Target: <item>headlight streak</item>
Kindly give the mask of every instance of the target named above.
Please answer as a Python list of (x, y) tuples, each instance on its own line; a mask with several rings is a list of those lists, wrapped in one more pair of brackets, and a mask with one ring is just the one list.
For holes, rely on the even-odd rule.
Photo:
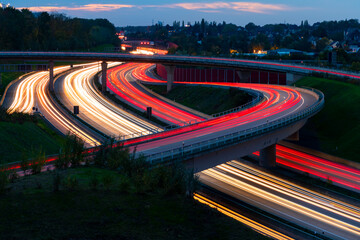
[[(134, 116), (129, 116), (129, 113), (121, 109), (101, 96), (90, 82), (90, 80), (97, 72), (98, 68), (95, 66), (73, 72), (65, 77), (64, 82), (64, 92), (68, 101), (70, 101), (72, 105), (79, 105), (81, 110), (79, 117), (83, 118), (85, 121), (90, 119), (91, 123), (96, 123), (97, 127), (109, 135), (115, 136), (120, 135), (124, 135), (153, 129), (157, 127), (141, 119)], [(119, 64), (117, 63), (110, 63), (109, 68)]]
[[(212, 169), (206, 170), (200, 173), (200, 181), (203, 174), (211, 178), (209, 179), (218, 179), (221, 183), (221, 187), (216, 188), (221, 191), (227, 190), (232, 191), (228, 186), (236, 187), (237, 194), (234, 196), (243, 200), (239, 195), (241, 191), (245, 191), (252, 196), (250, 203), (253, 201), (257, 202), (258, 201), (265, 209), (270, 210), (266, 205), (270, 203), (276, 204), (277, 208), (271, 210), (273, 213), (278, 214), (286, 211), (288, 220), (293, 221), (296, 219), (301, 222), (304, 227), (310, 227), (307, 218), (315, 222), (314, 226), (324, 226), (317, 230), (327, 231), (331, 231), (331, 228), (335, 228), (339, 230), (344, 234), (350, 233), (354, 236), (360, 237), (359, 216), (358, 214), (355, 218), (353, 212), (347, 212), (342, 209), (338, 209), (334, 206), (326, 206), (326, 202), (322, 205), (317, 202), (321, 201), (315, 197), (311, 199), (311, 201), (305, 199), (309, 196), (298, 197), (297, 201), (291, 201), (296, 193), (291, 190), (285, 191), (274, 183), (270, 182), (264, 183), (264, 180), (258, 177), (243, 171), (237, 171), (233, 169), (223, 168), (224, 164)], [(345, 220), (356, 223), (350, 224), (343, 221)], [(327, 225), (327, 230), (320, 229)], [(328, 213), (336, 214), (332, 216)], [(356, 213), (360, 212), (357, 208)], [(231, 175), (235, 175), (237, 177), (232, 177)], [(258, 196), (261, 200), (257, 200)], [(348, 207), (353, 209), (355, 207)], [(321, 213), (318, 209), (321, 209)]]
[(287, 236), (286, 235), (274, 230), (259, 223), (253, 220), (241, 215), (240, 214), (217, 203), (199, 194), (195, 193), (194, 195), (194, 199), (213, 208), (226, 215), (246, 225), (252, 229), (266, 236), (276, 239), (284, 240), (287, 239), (289, 240), (294, 238), (292, 238)]

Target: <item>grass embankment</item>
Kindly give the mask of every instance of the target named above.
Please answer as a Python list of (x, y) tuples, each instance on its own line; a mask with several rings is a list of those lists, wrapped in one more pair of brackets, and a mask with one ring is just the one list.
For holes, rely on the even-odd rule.
[(298, 86), (304, 86), (316, 88), (324, 93), (325, 97), (325, 106), (322, 111), (308, 121), (308, 122), (302, 130), (302, 134), (306, 138), (303, 142), (300, 135), (300, 143), (309, 147), (315, 147), (319, 150), (327, 153), (355, 161), (360, 161), (360, 150), (359, 146), (360, 138), (360, 86), (348, 83), (327, 79), (311, 77), (307, 77), (300, 80), (295, 84)]
[(47, 154), (54, 154), (58, 153), (61, 145), (61, 138), (57, 134), (47, 127), (43, 121), (39, 120), (37, 123), (31, 122), (18, 123), (4, 122), (0, 122), (0, 142), (1, 146), (0, 151), (0, 164), (9, 162), (20, 161), (23, 155), (30, 156), (34, 152), (38, 152), (41, 148)]
[(209, 87), (197, 86), (189, 86), (177, 85), (166, 95), (166, 85), (145, 85), (150, 89), (155, 92), (161, 94), (166, 97), (177, 102), (186, 106), (202, 112), (206, 114), (213, 114), (221, 112), (237, 107), (246, 103), (252, 100), (252, 97), (247, 93), (241, 90), (234, 88), (229, 88), (229, 89)]
[(3, 95), (7, 85), (12, 81), (24, 74), (25, 73), (17, 72), (8, 72), (6, 73), (0, 73), (1, 74), (0, 95), (0, 100), (2, 96)]

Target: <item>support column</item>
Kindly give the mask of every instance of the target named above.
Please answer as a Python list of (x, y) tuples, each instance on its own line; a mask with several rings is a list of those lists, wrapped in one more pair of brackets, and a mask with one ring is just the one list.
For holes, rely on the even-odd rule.
[(250, 81), (251, 76), (251, 72), (249, 71), (236, 71), (236, 72), (238, 75), (240, 79), (240, 82), (243, 83), (249, 83)]
[(165, 67), (167, 74), (167, 93), (171, 91), (174, 80), (174, 76), (175, 68), (177, 67), (170, 65), (166, 66)]
[(101, 64), (102, 70), (102, 93), (105, 93), (106, 91), (107, 75), (107, 62), (103, 61)]
[(51, 61), (49, 61), (49, 81), (50, 79), (49, 84), (49, 89), (50, 91), (54, 91), (54, 63), (51, 59)]
[(267, 168), (271, 168), (276, 166), (276, 144), (273, 144), (261, 150), (260, 151), (260, 163), (259, 161), (260, 166)]
[(291, 73), (286, 73), (286, 83), (287, 85), (291, 85), (294, 84), (294, 83), (302, 78), (302, 76)]
[(296, 132), (286, 138), (286, 140), (295, 141), (299, 141), (299, 131), (296, 131)]

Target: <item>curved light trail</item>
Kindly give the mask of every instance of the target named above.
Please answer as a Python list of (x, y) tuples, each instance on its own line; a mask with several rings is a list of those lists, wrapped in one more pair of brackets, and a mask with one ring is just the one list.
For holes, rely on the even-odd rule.
[[(249, 201), (256, 206), (262, 207), (278, 216), (282, 217), (332, 238), (343, 238), (356, 239), (360, 237), (359, 216), (360, 210), (356, 207), (310, 191), (270, 175), (245, 166), (238, 162), (234, 161), (200, 173), (202, 181), (208, 181), (207, 185), (217, 188), (233, 196), (245, 201)], [(304, 92), (300, 93), (296, 88), (270, 85), (230, 83), (200, 83), (206, 84), (246, 88), (262, 92), (266, 99), (259, 104), (243, 111), (226, 115), (181, 128), (163, 132), (125, 141), (125, 145), (137, 144), (137, 150), (142, 153), (149, 154), (190, 144), (222, 134), (258, 126), (290, 115), (297, 111), (305, 109), (317, 101), (314, 95)], [(139, 73), (126, 64), (118, 68), (119, 74), (111, 73), (117, 78), (111, 80), (114, 89), (124, 95), (131, 96), (133, 103), (140, 105), (143, 95), (127, 85), (126, 80), (144, 72), (145, 67)], [(75, 99), (77, 92), (85, 91), (78, 89), (72, 93), (70, 89), (83, 87), (86, 83), (79, 79), (89, 79), (90, 74), (90, 68), (88, 73), (81, 73), (77, 80), (76, 73), (70, 83), (63, 88), (69, 88), (64, 92)], [(151, 103), (155, 108), (163, 104), (156, 99), (146, 98), (146, 106)], [(83, 107), (90, 112), (97, 107), (93, 102), (90, 108)], [(82, 99), (78, 103), (85, 104), (86, 100)], [(172, 115), (172, 111), (168, 111), (165, 115)], [(86, 91), (80, 94), (90, 94)], [(181, 116), (181, 111), (175, 111)], [(130, 97), (124, 99), (130, 101)], [(191, 118), (191, 114), (186, 117)], [(177, 117), (173, 117), (175, 121)]]
[[(329, 179), (336, 184), (358, 191), (360, 190), (360, 171), (356, 169), (352, 168), (323, 159), (301, 152), (283, 146), (277, 145), (277, 164), (302, 171), (327, 180)], [(280, 104), (277, 108), (273, 108), (271, 113), (265, 113), (261, 111), (281, 100), (277, 92), (271, 90), (274, 86), (269, 87), (268, 85), (256, 84), (245, 84), (223, 83), (210, 83), (213, 85), (250, 87), (264, 92), (268, 102), (260, 104), (256, 109), (242, 111), (234, 116), (243, 117), (248, 114), (251, 114), (251, 118), (256, 116), (263, 117), (269, 117), (270, 115), (286, 109)], [(164, 83), (164, 81), (154, 78), (150, 70), (154, 64), (131, 64), (131, 66), (138, 66), (132, 69), (132, 76), (140, 81), (152, 83)], [(111, 83), (120, 83), (119, 77), (125, 77), (121, 74), (117, 74), (113, 73), (109, 74)], [(120, 68), (126, 66), (120, 66), (112, 71), (127, 71), (126, 68), (124, 70)], [(123, 78), (120, 82), (126, 82), (127, 78)], [(186, 84), (205, 84), (203, 83), (195, 83), (191, 82)], [(292, 101), (291, 97), (289, 97), (284, 101)], [(142, 97), (138, 97), (138, 102), (141, 103)], [(211, 121), (203, 123), (204, 124), (210, 125)], [(156, 99), (156, 103), (162, 100)], [(295, 93), (290, 92), (290, 95), (294, 95)], [(259, 152), (253, 153), (258, 156)], [(222, 120), (217, 120), (217, 124)], [(171, 114), (170, 108), (168, 115)], [(244, 121), (247, 123), (250, 121), (246, 120)], [(240, 115), (241, 112), (244, 115)], [(150, 95), (148, 98), (151, 99)], [(116, 77), (115, 79), (111, 77)], [(282, 89), (281, 87), (277, 89)]]
[(152, 97), (133, 86), (132, 78), (131, 74), (136, 71), (140, 64), (133, 64), (131, 63), (108, 70), (108, 77), (112, 80), (107, 83), (107, 85), (110, 89), (126, 101), (131, 104), (139, 108), (144, 111), (146, 110), (146, 107), (152, 107), (153, 114), (161, 119), (174, 124), (183, 125), (184, 122), (195, 121), (201, 121), (205, 120), (205, 119), (196, 115), (182, 110), (172, 105), (165, 102)]
[[(152, 130), (157, 128), (156, 126), (142, 119), (137, 117), (122, 109), (108, 100), (99, 93), (91, 80), (98, 71), (98, 67), (96, 66), (74, 71), (63, 78), (58, 79), (56, 83), (55, 83), (61, 91), (57, 91), (59, 97), (68, 108), (72, 110), (72, 106), (78, 105), (80, 110), (79, 117), (107, 135), (112, 136), (126, 135), (138, 132), (143, 132), (148, 131), (147, 134), (152, 133)], [(110, 67), (118, 65), (120, 63), (112, 63), (108, 65)]]
[[(96, 146), (101, 144), (98, 137), (89, 131), (85, 130), (83, 126), (81, 126), (71, 118), (59, 108), (50, 95), (48, 90), (49, 78), (49, 72), (38, 72), (30, 75), (11, 87), (16, 88), (14, 96), (6, 96), (13, 99), (12, 102), (7, 111), (10, 113), (16, 112), (33, 113), (32, 107), (36, 107), (49, 122), (64, 134), (71, 133), (76, 135), (83, 140), (88, 147)], [(70, 69), (70, 67), (57, 67), (53, 69), (55, 75)], [(87, 64), (81, 66), (87, 66)]]
[[(200, 173), (201, 181), (207, 185), (264, 209), (288, 220), (326, 236), (334, 238), (358, 238), (360, 234), (360, 209), (316, 193), (273, 176), (267, 175), (254, 169), (248, 170), (238, 162), (232, 162)], [(304, 100), (296, 90), (286, 87), (251, 84), (217, 83), (210, 83), (214, 85), (246, 87), (262, 91), (267, 100), (256, 106), (241, 112), (203, 122), (176, 130), (156, 134), (161, 135), (165, 138), (152, 142), (139, 144), (136, 149), (140, 151), (160, 146), (164, 144), (175, 144), (182, 141), (191, 141), (191, 136), (207, 135), (214, 131), (227, 130), (227, 127), (233, 128), (237, 126), (261, 120), (265, 117), (269, 120), (284, 111), (290, 114), (300, 108), (304, 107)], [(142, 81), (155, 82), (163, 82), (148, 76), (146, 72), (151, 65), (137, 64), (139, 66), (132, 70), (132, 75)], [(128, 74), (109, 74), (112, 86), (119, 86), (121, 82), (127, 82)], [(272, 210), (265, 207), (270, 203), (279, 207)], [(128, 71), (126, 66), (122, 66), (113, 71)], [(290, 151), (279, 145), (279, 155), (286, 151)], [(128, 140), (128, 144), (138, 142), (138, 139)], [(245, 199), (238, 196), (253, 194)], [(142, 137), (140, 141), (154, 136)], [(136, 100), (141, 103), (140, 95)], [(357, 173), (351, 174), (355, 179)], [(244, 179), (241, 183), (237, 178)], [(322, 165), (326, 170), (326, 164)], [(257, 185), (261, 185), (260, 189)]]

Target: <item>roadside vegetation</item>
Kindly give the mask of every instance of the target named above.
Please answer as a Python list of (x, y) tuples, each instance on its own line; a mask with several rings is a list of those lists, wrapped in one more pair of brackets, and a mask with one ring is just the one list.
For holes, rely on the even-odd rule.
[(32, 158), (33, 153), (42, 150), (48, 155), (51, 154), (57, 154), (63, 141), (63, 137), (59, 135), (52, 129), (39, 117), (28, 114), (20, 113), (8, 114), (5, 109), (0, 107), (0, 165), (9, 162), (20, 161), (23, 155), (25, 155)]
[[(13, 173), (4, 172), (0, 171), (0, 222), (5, 224), (0, 224), (0, 236), (7, 239), (148, 239), (267, 239), (236, 221), (223, 215), (215, 210), (196, 202), (192, 197), (193, 191), (199, 187), (197, 179), (193, 172), (186, 169), (180, 164), (150, 167), (142, 156), (130, 151), (121, 145), (115, 146), (113, 140), (103, 145), (94, 157), (89, 157), (79, 154), (84, 150), (83, 142), (70, 134), (65, 140), (59, 160), (55, 161), (56, 170), (40, 173), (35, 166), (25, 170), (29, 173), (24, 177), (19, 178)], [(33, 163), (43, 165), (43, 155), (40, 151)]]
[(6, 88), (9, 83), (24, 74), (25, 73), (19, 72), (8, 72), (6, 73), (0, 73), (1, 74), (0, 89), (0, 101), (2, 97)]
[(252, 100), (252, 96), (244, 91), (235, 88), (228, 88), (230, 89), (212, 87), (196, 86), (175, 85), (173, 89), (168, 93), (166, 93), (166, 85), (145, 85), (151, 90), (168, 98), (193, 109), (200, 111), (206, 114), (213, 114), (225, 111), (242, 105), (247, 103)]
[(340, 157), (359, 162), (360, 150), (358, 146), (360, 141), (360, 113), (359, 109), (360, 103), (360, 86), (349, 83), (328, 79), (311, 77), (305, 77), (296, 83), (297, 86), (305, 86), (315, 88), (323, 92), (325, 96), (325, 106), (322, 111), (310, 119), (300, 133), (304, 136), (306, 141), (301, 141), (302, 136), (300, 136), (300, 143), (308, 147), (315, 147), (319, 150)]

